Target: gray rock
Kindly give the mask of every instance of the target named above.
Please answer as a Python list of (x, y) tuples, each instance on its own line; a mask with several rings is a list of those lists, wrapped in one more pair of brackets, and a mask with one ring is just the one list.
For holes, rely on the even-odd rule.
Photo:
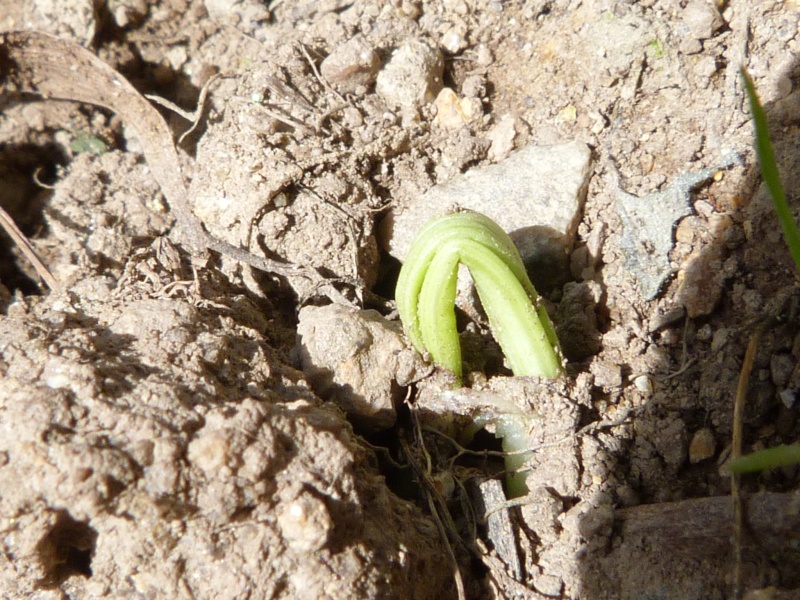
[(788, 354), (774, 354), (770, 360), (770, 372), (773, 383), (780, 388), (787, 386), (794, 370), (796, 362), (794, 358)]
[(591, 151), (585, 144), (576, 142), (552, 146), (530, 146), (511, 155), (501, 163), (473, 169), (443, 184), (435, 186), (402, 210), (390, 212), (381, 224), (382, 243), (390, 254), (403, 261), (419, 229), (429, 220), (457, 208), (473, 210), (485, 214), (494, 220), (511, 236), (531, 274), (534, 284), (547, 287), (550, 279), (559, 279), (568, 272), (567, 264), (580, 218), (591, 168)]
[(354, 93), (360, 88), (365, 89), (375, 81), (381, 62), (376, 52), (363, 36), (356, 36), (335, 48), (328, 57), (324, 59), (320, 66), (321, 75), (341, 93)]
[[(656, 297), (664, 281), (672, 272), (668, 255), (673, 246), (673, 230), (676, 222), (691, 213), (691, 192), (711, 179), (716, 172), (738, 162), (738, 157), (733, 156), (714, 168), (702, 170), (696, 173), (687, 173), (675, 178), (666, 189), (641, 197), (637, 197), (618, 189), (615, 207), (623, 225), (623, 231), (619, 243), (620, 252), (624, 255), (626, 267), (638, 280), (642, 296), (649, 300)], [(703, 306), (694, 311), (685, 303), (690, 317), (708, 313), (716, 303), (705, 302)]]
[(444, 64), (441, 52), (436, 48), (423, 41), (411, 40), (396, 50), (390, 60), (377, 76), (376, 91), (388, 104), (405, 109), (413, 109), (433, 101), (443, 86), (442, 79)]

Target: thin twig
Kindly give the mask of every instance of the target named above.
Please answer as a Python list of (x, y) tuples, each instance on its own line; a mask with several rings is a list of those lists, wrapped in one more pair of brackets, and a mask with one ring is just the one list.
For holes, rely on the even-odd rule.
[(40, 176), (43, 169), (43, 166), (39, 166), (33, 171), (32, 177), (35, 183), (42, 188), (50, 190), (53, 190), (57, 187), (54, 185), (48, 184), (42, 181)]
[(146, 98), (176, 113), (191, 123), (191, 125), (179, 138), (177, 143), (180, 145), (188, 135), (190, 135), (198, 126), (202, 119), (205, 109), (208, 92), (211, 85), (223, 75), (218, 73), (208, 79), (201, 89), (195, 110), (191, 112), (183, 109), (174, 103), (162, 97), (152, 94), (143, 94)]
[(685, 362), (683, 364), (677, 371), (661, 377), (660, 378), (661, 382), (667, 381), (674, 378), (679, 376), (686, 372), (697, 361), (696, 357), (692, 357)]
[(405, 439), (401, 439), (401, 444), (409, 462), (420, 482), (423, 493), (426, 497), (430, 512), (447, 551), (452, 565), (455, 583), (459, 600), (467, 600), (463, 580), (457, 559), (451, 545), (443, 520), (445, 520), (455, 539), (459, 540), (457, 529), (448, 510), (447, 504), (431, 480), (430, 474), (433, 466), (431, 457), (424, 443), (421, 426), (416, 412), (412, 411), (411, 415), (413, 424), (413, 437), (417, 447), (424, 457), (425, 465), (424, 469), (412, 453), (408, 443)]
[(312, 132), (312, 128), (288, 115), (284, 115), (265, 106), (258, 104), (257, 106), (268, 116), (282, 123), (287, 126), (297, 130), (305, 134)]
[[(763, 325), (754, 331), (748, 345), (743, 362), (737, 387), (734, 407), (733, 434), (731, 454), (731, 459), (735, 459), (742, 455), (742, 436), (744, 411), (750, 375), (758, 346), (764, 330)], [(734, 552), (733, 589), (733, 599), (737, 600), (742, 597), (742, 550), (744, 511), (740, 480), (740, 474), (731, 472), (731, 492), (734, 508)]]
[(363, 444), (375, 452), (384, 455), (387, 462), (394, 468), (398, 470), (405, 470), (411, 467), (409, 464), (401, 464), (392, 457), (390, 449), (383, 446), (373, 444), (361, 436), (358, 436), (359, 442)]
[(661, 382), (666, 381), (679, 376), (686, 372), (697, 360), (695, 356), (687, 359), (688, 349), (688, 332), (690, 320), (687, 316), (684, 325), (682, 348), (681, 367), (675, 372), (662, 377), (661, 378)]
[[(438, 532), (450, 559), (459, 600), (466, 600), (464, 585), (457, 559), (453, 550), (442, 519), (443, 515), (448, 520), (448, 525), (455, 531), (454, 525), (445, 503), (432, 484), (428, 475), (431, 466), (430, 457), (425, 449), (419, 436), (418, 444), (426, 458), (427, 473), (413, 456), (407, 441), (401, 439), (401, 444), (407, 457), (422, 485), (422, 490), (428, 504), (429, 511), (436, 525)], [(436, 505), (442, 508), (442, 515)]]
[(333, 94), (346, 106), (347, 104), (344, 99), (321, 75), (306, 47), (303, 43), (300, 43), (300, 48), (316, 79), (327, 91)]
[(455, 582), (459, 600), (466, 600), (466, 595), (462, 576), (458, 564), (457, 560), (448, 539), (447, 534), (436, 509), (432, 494), (426, 494), (428, 502), (429, 510), (434, 520), (440, 535), (442, 538), (453, 568), (453, 575)]
[(60, 285), (58, 281), (41, 260), (25, 236), (7, 212), (0, 206), (0, 225), (8, 234), (17, 245), (34, 267), (38, 274), (50, 289), (54, 291), (58, 289)]

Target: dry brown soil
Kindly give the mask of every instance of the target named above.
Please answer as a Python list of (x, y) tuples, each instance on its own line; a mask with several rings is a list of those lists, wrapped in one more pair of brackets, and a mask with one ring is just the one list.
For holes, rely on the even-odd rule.
[[(739, 67), (745, 64), (763, 97), (790, 202), (797, 202), (800, 107), (796, 1), (361, 0), (152, 0), (0, 0), (0, 32), (37, 29), (75, 41), (106, 61), (138, 89), (194, 111), (202, 88), (214, 74), (199, 127), (177, 146), (190, 200), (209, 232), (261, 256), (315, 268), (334, 285), (261, 272), (217, 253), (197, 254), (180, 230), (131, 125), (108, 110), (6, 91), (0, 96), (0, 199), (61, 285), (51, 292), (6, 235), (0, 237), (0, 597), (17, 598), (456, 598), (455, 560), (467, 598), (708, 599), (732, 597), (735, 565), (730, 479), (723, 467), (731, 446), (734, 395), (747, 344), (756, 328), (763, 328), (750, 377), (744, 429), (745, 450), (798, 441), (799, 343), (796, 273), (757, 170)], [(380, 253), (379, 220), (429, 188), (471, 167), (499, 161), (497, 139), (518, 148), (579, 140), (593, 149), (593, 173), (565, 285), (544, 291), (557, 321), (580, 304), (583, 327), (561, 329), (569, 360), (567, 386), (543, 399), (503, 377), (490, 384), (473, 374), (473, 387), (525, 396), (542, 420), (532, 492), (489, 534), (470, 486), (497, 463), (471, 455), (452, 462), (435, 452), (453, 447), (434, 434), (416, 437), (412, 410), (400, 409), (396, 427), (380, 432), (346, 416), (303, 372), (295, 346), (300, 307), (346, 301), (397, 321), (390, 302), (397, 265)], [(790, 598), (799, 593), (797, 468), (787, 468), (744, 479), (749, 517), (740, 554), (741, 591), (759, 598)], [(671, 274), (653, 299), (645, 299), (627, 259), (626, 234), (647, 250), (648, 240), (625, 228), (616, 206), (620, 189), (651, 202), (683, 175), (720, 165), (735, 153), (741, 159), (687, 196), (689, 215), (674, 223)], [(431, 101), (401, 111), (375, 91), (375, 74), (408, 40), (422, 40), (442, 52), (443, 80), (473, 112), (452, 124), (436, 120)], [(367, 53), (362, 69), (318, 72), (324, 58), (356, 36)], [(484, 336), (473, 337), (473, 367), (503, 374), (499, 353)], [(394, 400), (413, 405), (425, 382), (391, 384)], [(158, 103), (176, 138), (190, 125)], [(473, 449), (498, 449), (489, 435), (475, 439)], [(11, 65), (0, 47), (0, 84)], [(644, 220), (659, 219), (657, 207), (645, 204)], [(434, 459), (427, 465), (421, 439)]]

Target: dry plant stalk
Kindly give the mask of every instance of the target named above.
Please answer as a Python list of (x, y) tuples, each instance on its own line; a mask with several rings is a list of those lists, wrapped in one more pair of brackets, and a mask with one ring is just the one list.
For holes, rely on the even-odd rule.
[[(731, 456), (732, 460), (742, 456), (743, 421), (745, 404), (750, 375), (758, 346), (764, 330), (763, 326), (756, 329), (750, 338), (741, 369), (735, 397)], [(733, 598), (737, 600), (742, 597), (742, 558), (744, 515), (743, 499), (741, 489), (741, 473), (731, 472), (731, 493), (734, 511), (734, 530), (733, 534), (734, 556), (734, 565), (732, 581)]]

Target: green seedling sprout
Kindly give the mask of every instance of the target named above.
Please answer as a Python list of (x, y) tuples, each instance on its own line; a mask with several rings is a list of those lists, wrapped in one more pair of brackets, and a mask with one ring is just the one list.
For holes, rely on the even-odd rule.
[[(772, 200), (788, 246), (797, 269), (800, 271), (800, 232), (787, 201), (779, 175), (771, 143), (766, 116), (752, 81), (746, 71), (741, 69), (754, 123), (756, 148), (762, 177)], [(777, 447), (763, 450), (739, 457), (731, 461), (730, 470), (735, 473), (755, 472), (800, 463), (800, 445), (782, 445)]]
[(101, 155), (107, 152), (108, 148), (104, 141), (98, 137), (84, 131), (78, 131), (70, 144), (70, 148), (75, 154), (86, 153)]
[(460, 381), (462, 373), (461, 352), (454, 307), (459, 263), (465, 265), (469, 270), (493, 332), (505, 355), (514, 374), (520, 376), (557, 377), (563, 370), (560, 348), (553, 326), (526, 272), (519, 254), (508, 235), (492, 220), (478, 212), (466, 211), (435, 218), (424, 226), (413, 243), (399, 276), (396, 289), (397, 308), (404, 327), (413, 345), (421, 352), (429, 353), (433, 362), (453, 372)]
[[(515, 375), (554, 378), (563, 373), (563, 359), (553, 325), (528, 276), (516, 247), (502, 228), (482, 213), (464, 211), (439, 217), (427, 223), (420, 231), (409, 252), (398, 279), (396, 290), (397, 308), (405, 330), (413, 345), (422, 353), (428, 353), (433, 362), (452, 372), (460, 382), (462, 375), (461, 345), (456, 325), (455, 306), (458, 269), (462, 263), (469, 270), (493, 332)], [(515, 419), (503, 419), (495, 425), (506, 452), (518, 452), (525, 449), (527, 443), (526, 426)], [(508, 478), (509, 495), (518, 496), (527, 492), (523, 473)], [(523, 465), (527, 456), (516, 454), (506, 460), (507, 471), (512, 471)]]

